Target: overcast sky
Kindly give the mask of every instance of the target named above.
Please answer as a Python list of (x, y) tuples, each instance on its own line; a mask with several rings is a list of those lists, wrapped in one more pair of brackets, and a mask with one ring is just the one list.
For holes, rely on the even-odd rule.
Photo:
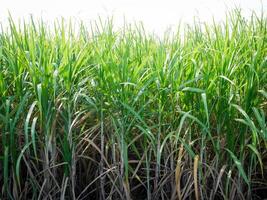
[(123, 23), (124, 17), (126, 18), (128, 22), (137, 21), (142, 21), (144, 24), (146, 29), (160, 34), (169, 27), (177, 25), (180, 20), (189, 23), (192, 21), (194, 16), (198, 16), (202, 21), (210, 21), (212, 15), (218, 20), (223, 19), (227, 10), (230, 10), (235, 7), (239, 7), (243, 9), (243, 13), (248, 16), (252, 10), (259, 12), (262, 10), (267, 11), (267, 0), (1, 0), (0, 13), (0, 19), (3, 23), (8, 15), (8, 11), (10, 11), (14, 19), (26, 17), (26, 18), (31, 14), (37, 17), (41, 17), (46, 20), (52, 20), (59, 17), (63, 17), (67, 18), (71, 17), (79, 20), (83, 20), (87, 21), (95, 19), (99, 16), (104, 17), (113, 15), (115, 24), (119, 26)]

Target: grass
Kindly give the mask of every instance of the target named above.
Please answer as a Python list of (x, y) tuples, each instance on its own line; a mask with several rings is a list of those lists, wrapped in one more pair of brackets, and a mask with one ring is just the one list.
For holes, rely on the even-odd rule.
[(18, 25), (9, 17), (9, 28), (2, 28), (0, 37), (0, 198), (5, 199), (180, 199), (253, 199), (266, 198), (267, 184), (267, 128), (266, 124), (267, 104), (267, 16), (253, 14), (250, 19), (245, 19), (239, 10), (228, 14), (224, 23), (202, 24), (197, 22), (161, 39), (147, 33), (141, 25), (134, 26), (126, 25), (122, 29), (114, 30), (112, 20), (100, 21), (88, 29), (82, 22), (76, 31), (72, 22), (58, 21), (52, 26), (41, 21), (32, 19), (30, 23), (23, 22)]

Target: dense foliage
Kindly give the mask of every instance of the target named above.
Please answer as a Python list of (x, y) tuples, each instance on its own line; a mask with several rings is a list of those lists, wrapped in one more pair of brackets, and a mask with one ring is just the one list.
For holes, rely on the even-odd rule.
[(267, 21), (264, 15), (258, 16), (254, 15), (249, 19), (244, 19), (239, 11), (228, 15), (226, 22), (209, 24), (196, 23), (185, 28), (173, 35), (166, 35), (161, 39), (149, 34), (140, 26), (125, 25), (122, 29), (114, 30), (111, 20), (97, 22), (91, 29), (82, 24), (75, 30), (73, 24), (62, 21), (56, 21), (53, 27), (39, 20), (17, 25), (9, 18), (9, 28), (2, 28), (0, 38), (0, 199), (111, 199), (240, 199), (263, 198), (267, 191), (267, 153), (267, 128), (266, 123), (267, 105)]

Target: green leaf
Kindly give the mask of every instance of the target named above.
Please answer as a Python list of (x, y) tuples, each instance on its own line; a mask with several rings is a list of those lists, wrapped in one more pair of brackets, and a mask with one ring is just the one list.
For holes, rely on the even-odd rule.
[(247, 184), (248, 185), (250, 185), (249, 181), (242, 165), (241, 164), (241, 163), (238, 159), (234, 154), (234, 153), (227, 149), (226, 149), (229, 153), (234, 162), (237, 167), (239, 171), (239, 173), (244, 180)]
[(186, 87), (181, 90), (183, 91), (188, 91), (198, 93), (205, 93), (205, 90), (200, 89), (198, 88), (190, 87)]
[(263, 176), (263, 165), (261, 156), (259, 152), (256, 147), (250, 144), (247, 145), (257, 157), (260, 164), (261, 172)]
[(21, 153), (20, 153), (16, 162), (16, 176), (19, 186), (20, 184), (20, 165), (22, 157), (26, 150), (31, 144), (31, 142), (27, 144), (26, 144), (21, 151)]

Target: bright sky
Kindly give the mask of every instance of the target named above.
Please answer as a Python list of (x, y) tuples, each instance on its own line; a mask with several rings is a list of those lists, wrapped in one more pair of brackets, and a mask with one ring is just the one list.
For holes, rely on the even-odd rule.
[(267, 0), (1, 0), (0, 13), (0, 19), (3, 23), (8, 15), (8, 11), (10, 11), (14, 19), (29, 17), (29, 14), (33, 14), (33, 16), (40, 17), (49, 21), (62, 16), (66, 18), (72, 17), (79, 20), (83, 20), (87, 21), (95, 19), (100, 15), (103, 19), (107, 16), (113, 16), (115, 24), (119, 26), (123, 23), (125, 17), (128, 22), (141, 21), (144, 23), (146, 29), (160, 34), (165, 31), (168, 27), (175, 27), (179, 22), (181, 20), (188, 23), (192, 22), (194, 16), (198, 16), (201, 20), (210, 21), (213, 15), (218, 20), (225, 18), (225, 12), (237, 6), (243, 9), (243, 14), (249, 16), (252, 10), (259, 12), (263, 9), (266, 13), (267, 9)]

